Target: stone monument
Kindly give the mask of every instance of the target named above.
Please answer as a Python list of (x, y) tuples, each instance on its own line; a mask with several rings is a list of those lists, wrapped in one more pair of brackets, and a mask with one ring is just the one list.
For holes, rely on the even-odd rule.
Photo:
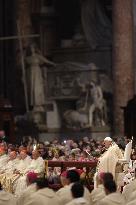
[[(107, 101), (107, 93), (112, 93), (112, 81), (109, 76), (101, 72), (99, 68), (94, 63), (90, 63), (86, 65), (80, 63), (72, 62), (66, 62), (56, 66), (56, 68), (52, 70), (48, 70), (47, 74), (48, 84), (47, 82), (48, 88), (48, 93), (47, 98), (53, 101), (57, 110), (57, 115), (59, 116), (58, 120), (59, 124), (58, 128), (58, 132), (64, 132), (66, 133), (70, 131), (78, 133), (83, 132), (86, 130), (90, 130), (92, 134), (92, 130), (101, 132), (105, 131), (109, 133), (110, 127), (110, 121), (107, 116), (109, 115), (109, 104)], [(107, 80), (107, 81), (111, 87), (107, 88), (102, 80)]]
[(28, 81), (28, 87), (27, 85), (28, 91), (28, 95), (29, 101), (30, 111), (28, 114), (31, 119), (32, 117), (32, 121), (40, 128), (38, 129), (46, 127), (46, 88), (46, 79), (43, 77), (47, 75), (42, 73), (46, 72), (47, 68), (44, 66), (44, 71), (42, 71), (42, 65), (48, 65), (54, 66), (55, 64), (43, 56), (38, 50), (34, 44), (28, 48), (26, 52), (26, 56), (25, 60), (27, 65), (26, 68), (29, 75), (28, 77), (27, 75)]

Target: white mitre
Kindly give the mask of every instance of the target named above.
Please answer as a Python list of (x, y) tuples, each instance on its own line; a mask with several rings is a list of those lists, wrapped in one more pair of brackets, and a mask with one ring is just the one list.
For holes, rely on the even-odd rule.
[(103, 141), (111, 141), (112, 142), (113, 141), (111, 137), (107, 137), (103, 139), (105, 140)]

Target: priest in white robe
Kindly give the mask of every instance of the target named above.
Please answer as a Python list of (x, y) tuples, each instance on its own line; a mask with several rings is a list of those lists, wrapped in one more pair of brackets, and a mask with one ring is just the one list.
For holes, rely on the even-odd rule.
[(7, 192), (6, 192), (2, 190), (1, 192), (0, 190), (0, 205), (16, 205), (16, 199), (11, 193)]
[(104, 173), (100, 173), (96, 176), (97, 186), (95, 189), (93, 189), (90, 195), (90, 201), (91, 203), (89, 204), (93, 205), (97, 205), (98, 202), (103, 199), (106, 195), (103, 184), (103, 179)]
[(16, 198), (14, 197), (15, 196), (10, 193), (3, 190), (2, 191), (2, 187), (0, 183), (0, 205), (16, 205)]
[[(22, 194), (22, 186), (20, 183), (18, 184), (18, 181), (20, 178), (21, 177), (24, 175), (25, 171), (30, 164), (32, 160), (30, 157), (29, 155), (28, 157), (26, 150), (22, 150), (20, 153), (19, 158), (20, 159), (18, 164), (17, 165), (15, 170), (14, 171), (14, 175), (16, 175), (16, 180), (14, 180), (13, 188), (13, 192), (17, 194), (17, 193), (20, 189)], [(19, 184), (21, 185), (21, 186), (20, 188)]]
[(5, 166), (1, 167), (1, 169), (0, 173), (2, 174), (3, 173), (8, 173), (6, 174), (10, 173), (9, 174), (13, 173), (16, 168), (18, 163), (19, 163), (19, 159), (17, 157), (17, 153), (15, 151), (11, 151), (13, 152), (10, 152), (9, 157), (9, 159)]
[(136, 198), (135, 200), (129, 202), (125, 205), (136, 205)]
[[(79, 173), (75, 170), (68, 170), (67, 173), (67, 185), (66, 185), (62, 188), (57, 191), (57, 196), (59, 197), (60, 205), (65, 205), (65, 204), (70, 202), (71, 200), (72, 202), (71, 188), (74, 183), (79, 181), (80, 179)], [(90, 202), (90, 194), (89, 190), (85, 187), (84, 193), (84, 197), (86, 200)]]
[(77, 182), (73, 184), (71, 188), (71, 194), (73, 199), (68, 203), (65, 205), (78, 205), (76, 204), (81, 205), (88, 205), (90, 204), (89, 201), (87, 201), (84, 197), (84, 187), (81, 183)]
[(25, 205), (59, 205), (59, 200), (56, 194), (53, 190), (48, 188), (48, 184), (47, 179), (40, 179), (36, 181), (37, 185), (37, 191), (31, 195), (29, 199), (23, 204)]
[(26, 168), (25, 173), (27, 173), (31, 171), (31, 172), (35, 172), (36, 173), (40, 176), (41, 174), (42, 176), (45, 170), (45, 165), (44, 161), (42, 157), (40, 157), (40, 155), (38, 151), (39, 150), (34, 150), (32, 153), (32, 160), (29, 166)]
[(125, 203), (126, 205), (125, 200), (121, 194), (122, 193), (116, 192), (108, 195), (96, 204), (99, 205), (125, 205)]
[(125, 200), (123, 196), (120, 192), (117, 192), (117, 188), (115, 182), (116, 181), (108, 180), (104, 182), (104, 187), (106, 195), (103, 199), (98, 202), (97, 205), (125, 205)]
[(7, 164), (2, 168), (1, 167), (0, 181), (2, 185), (5, 188), (3, 189), (12, 193), (13, 191), (13, 187), (12, 185), (16, 179), (17, 176), (14, 173), (19, 162), (19, 158), (18, 160), (17, 155), (15, 151), (12, 151), (9, 155), (9, 160)]
[(8, 154), (7, 156), (6, 152), (4, 148), (2, 149), (1, 147), (0, 152), (0, 172), (1, 172), (3, 168), (3, 166), (4, 168), (7, 163), (9, 159)]
[[(129, 205), (135, 205), (136, 203), (136, 179), (133, 181), (129, 184), (127, 184), (131, 186), (127, 187), (127, 190), (125, 190), (126, 194), (125, 192), (125, 197), (129, 197), (126, 199), (126, 204)], [(124, 196), (124, 192), (123, 190), (123, 194)], [(130, 191), (129, 189), (130, 187)]]
[(29, 172), (26, 177), (27, 187), (22, 193), (21, 195), (17, 200), (17, 205), (25, 205), (28, 200), (30, 199), (31, 195), (37, 191), (36, 183), (37, 175), (37, 174), (33, 172)]
[(125, 186), (124, 185), (123, 192), (122, 193), (126, 201), (126, 202), (130, 202), (129, 201), (133, 193), (135, 193), (136, 195), (136, 179), (132, 180), (134, 181), (130, 181), (130, 183)]
[(21, 191), (24, 190), (27, 188), (26, 177), (27, 173), (32, 172), (36, 173), (39, 176), (43, 176), (45, 169), (45, 165), (44, 161), (37, 150), (34, 150), (32, 153), (32, 160), (28, 167), (24, 170), (24, 172), (23, 176), (21, 176), (18, 180), (16, 185), (15, 194), (17, 196), (21, 196), (19, 195), (23, 192)]
[(18, 164), (17, 164), (15, 172), (19, 174), (24, 174), (24, 172), (30, 164), (32, 160), (30, 156), (27, 155), (27, 151), (26, 150), (22, 150), (20, 153), (20, 157), (19, 155), (20, 159)]

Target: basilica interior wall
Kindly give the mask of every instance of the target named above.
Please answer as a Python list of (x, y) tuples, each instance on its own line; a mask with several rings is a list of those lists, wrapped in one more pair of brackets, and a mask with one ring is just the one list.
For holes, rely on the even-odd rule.
[[(45, 121), (41, 123), (39, 130), (42, 132), (44, 131), (50, 133), (64, 133), (68, 129), (77, 131), (80, 133), (87, 128), (88, 124), (89, 109), (92, 102), (90, 91), (92, 81), (101, 88), (103, 97), (105, 103), (102, 108), (106, 108), (108, 117), (103, 123), (99, 116), (93, 126), (91, 125), (91, 131), (99, 133), (110, 133), (113, 128), (113, 80), (112, 57), (112, 6), (110, 0), (88, 0), (84, 1), (72, 0), (59, 0), (35, 0), (29, 1), (25, 0), (21, 0), (16, 4), (15, 2), (15, 14), (11, 13), (11, 16), (14, 22), (16, 16), (20, 23), (21, 35), (39, 34), (38, 38), (23, 38), (22, 40), (24, 56), (24, 61), (27, 49), (33, 42), (35, 44), (40, 55), (55, 63), (54, 67), (43, 62), (40, 66), (42, 72), (46, 109), (44, 115), (43, 113)], [(8, 43), (8, 47), (5, 56), (5, 65), (1, 63), (1, 74), (7, 77), (1, 79), (1, 93), (11, 101), (11, 103), (15, 109), (15, 116), (24, 116), (26, 113), (26, 103), (21, 61), (21, 55), (18, 39), (12, 43)], [(85, 122), (66, 122), (64, 119), (64, 113), (72, 109), (77, 114), (83, 114), (84, 116)], [(29, 111), (33, 113), (33, 108), (30, 103), (30, 88), (29, 82), (27, 86), (28, 92), (28, 103)], [(6, 35), (13, 35), (18, 34), (15, 24), (12, 33), (8, 32)], [(12, 61), (10, 64), (10, 48), (12, 48), (14, 52), (12, 52)], [(86, 110), (81, 110), (84, 105), (86, 105)], [(101, 114), (95, 110), (95, 115)], [(30, 77), (28, 72), (26, 79)], [(134, 3), (134, 15), (135, 11), (135, 0)], [(46, 123), (46, 128), (42, 125)], [(3, 45), (1, 42), (1, 50)], [(28, 68), (25, 63), (26, 69)]]

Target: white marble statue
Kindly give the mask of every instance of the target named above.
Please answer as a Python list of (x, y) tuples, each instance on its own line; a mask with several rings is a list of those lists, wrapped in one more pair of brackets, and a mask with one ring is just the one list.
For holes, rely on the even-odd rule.
[(89, 112), (89, 125), (91, 126), (93, 125), (93, 121), (96, 121), (94, 122), (96, 126), (104, 126), (106, 123), (107, 114), (106, 107), (106, 102), (103, 97), (103, 93), (101, 88), (100, 85), (98, 85), (93, 82), (90, 83), (91, 86), (90, 91), (92, 99), (92, 104), (90, 105)]
[(39, 53), (34, 45), (31, 45), (29, 49), (28, 54), (26, 57), (26, 63), (27, 63), (30, 70), (30, 105), (33, 106), (33, 111), (40, 112), (44, 111), (45, 101), (45, 95), (44, 82), (41, 67), (40, 67), (42, 64), (55, 65), (54, 63), (50, 61)]
[(103, 93), (101, 87), (93, 82), (85, 84), (80, 82), (80, 79), (77, 80), (78, 84), (81, 88), (84, 93), (86, 93), (86, 95), (84, 98), (84, 102), (82, 106), (77, 110), (66, 110), (63, 115), (66, 122), (69, 127), (88, 128), (88, 127), (97, 126), (102, 127), (100, 126), (105, 126), (107, 121), (107, 108), (105, 99), (103, 97)]

